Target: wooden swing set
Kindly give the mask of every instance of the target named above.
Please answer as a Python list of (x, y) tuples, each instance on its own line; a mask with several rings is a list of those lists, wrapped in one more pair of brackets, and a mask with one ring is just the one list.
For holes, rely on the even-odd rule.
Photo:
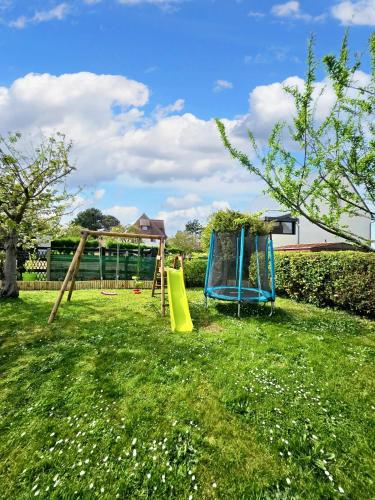
[(158, 278), (160, 278), (161, 299), (161, 316), (165, 317), (165, 237), (158, 235), (149, 235), (133, 233), (120, 233), (108, 231), (95, 231), (86, 229), (81, 232), (81, 238), (75, 253), (68, 269), (61, 287), (48, 319), (48, 323), (53, 323), (64, 294), (70, 282), (67, 301), (70, 301), (72, 296), (78, 271), (79, 269), (81, 257), (83, 253), (88, 236), (100, 237), (105, 236), (116, 238), (121, 238), (134, 239), (139, 241), (143, 239), (159, 240), (159, 245), (155, 268), (152, 292), (152, 296), (155, 296), (156, 288), (158, 288)]

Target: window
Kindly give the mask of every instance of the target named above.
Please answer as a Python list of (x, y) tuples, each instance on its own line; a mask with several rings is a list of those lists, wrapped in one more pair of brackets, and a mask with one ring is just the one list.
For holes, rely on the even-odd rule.
[(292, 235), (296, 234), (296, 222), (286, 221), (274, 221), (274, 227), (272, 231), (273, 234), (285, 234)]
[(143, 230), (147, 230), (151, 227), (144, 225), (142, 225), (141, 228)]

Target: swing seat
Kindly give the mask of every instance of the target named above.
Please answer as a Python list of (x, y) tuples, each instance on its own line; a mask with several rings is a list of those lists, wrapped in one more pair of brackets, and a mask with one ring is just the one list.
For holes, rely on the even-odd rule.
[(119, 295), (115, 292), (113, 292), (101, 291), (101, 294), (107, 296), (116, 296)]
[(140, 294), (143, 292), (139, 289), (134, 289), (133, 292), (135, 294)]

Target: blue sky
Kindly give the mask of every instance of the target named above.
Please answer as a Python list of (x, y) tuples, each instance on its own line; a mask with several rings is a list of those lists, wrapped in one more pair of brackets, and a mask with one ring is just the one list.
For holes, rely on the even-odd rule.
[(183, 226), (187, 219), (197, 217), (203, 221), (212, 210), (226, 206), (246, 210), (272, 207), (272, 203), (262, 195), (262, 185), (230, 160), (219, 142), (212, 118), (224, 117), (241, 147), (247, 148), (242, 132), (249, 125), (260, 139), (264, 138), (275, 120), (290, 116), (290, 104), (282, 95), (282, 82), (291, 77), (304, 77), (306, 42), (311, 32), (316, 33), (316, 52), (318, 56), (338, 50), (345, 28), (350, 25), (350, 44), (354, 51), (365, 51), (368, 38), (375, 25), (375, 0), (331, 1), (180, 0), (81, 0), (51, 1), (0, 0), (0, 127), (2, 132), (16, 128), (32, 135), (62, 130), (75, 141), (74, 157), (78, 170), (70, 184), (84, 187), (77, 202), (81, 208), (93, 205), (112, 213), (127, 224), (144, 210), (151, 216), (165, 217), (169, 234)]

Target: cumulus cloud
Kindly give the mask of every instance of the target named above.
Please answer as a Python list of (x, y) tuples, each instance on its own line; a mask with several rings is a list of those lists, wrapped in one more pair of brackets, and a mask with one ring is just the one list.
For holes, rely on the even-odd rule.
[(271, 12), (275, 15), (281, 17), (285, 17), (293, 15), (297, 15), (300, 11), (300, 6), (298, 1), (288, 1), (288, 2), (281, 4), (277, 4), (272, 7)]
[(336, 19), (340, 20), (343, 25), (360, 25), (375, 26), (375, 0), (365, 0), (353, 1), (348, 0), (340, 2), (331, 9), (332, 14)]
[[(0, 133), (5, 133), (9, 130), (19, 130), (32, 137), (36, 130), (47, 135), (60, 130), (75, 142), (73, 152), (77, 170), (71, 177), (70, 184), (96, 186), (101, 182), (117, 182), (143, 189), (152, 183), (157, 188), (167, 189), (172, 183), (176, 194), (167, 201), (168, 207), (178, 210), (204, 205), (202, 201), (190, 198), (185, 193), (197, 193), (200, 199), (215, 199), (218, 192), (225, 192), (227, 198), (240, 192), (242, 196), (259, 191), (260, 187), (249, 174), (232, 159), (222, 145), (215, 122), (209, 119), (202, 119), (191, 113), (180, 114), (184, 103), (181, 99), (168, 106), (158, 107), (159, 113), (145, 113), (142, 108), (148, 103), (150, 91), (143, 83), (114, 75), (99, 75), (88, 72), (56, 76), (48, 74), (30, 74), (16, 80), (8, 87), (0, 87)], [(250, 92), (248, 110), (244, 109), (244, 114), (233, 119), (224, 119), (229, 135), (237, 148), (246, 151), (250, 150), (245, 128), (250, 128), (258, 140), (265, 142), (274, 123), (279, 120), (290, 122), (295, 111), (292, 98), (283, 91), (284, 85), (303, 86), (303, 80), (295, 75), (283, 81), (257, 87)], [(327, 84), (327, 92), (317, 105), (318, 118), (324, 116), (334, 99), (333, 91), (325, 81), (317, 85), (316, 94)], [(358, 73), (358, 81), (365, 82), (369, 75)]]
[(196, 219), (200, 220), (201, 222), (205, 222), (210, 214), (218, 210), (230, 209), (230, 205), (228, 201), (221, 200), (219, 201), (214, 201), (210, 204), (197, 206), (184, 209), (179, 209), (168, 211), (160, 211), (157, 217), (165, 221), (168, 234), (174, 234), (177, 230), (181, 230), (189, 220)]
[(53, 20), (62, 20), (69, 14), (70, 10), (70, 6), (66, 3), (61, 3), (52, 8), (48, 10), (43, 10), (35, 12), (34, 16), (31, 17), (21, 16), (14, 20), (9, 22), (9, 26), (14, 28), (23, 29), (28, 24), (37, 24)]
[(119, 220), (121, 224), (125, 225), (134, 223), (141, 213), (138, 207), (133, 206), (129, 206), (115, 205), (116, 206), (109, 207), (102, 210), (103, 213), (115, 216)]
[(178, 209), (185, 209), (193, 207), (197, 205), (198, 205), (201, 200), (201, 199), (197, 194), (193, 193), (187, 193), (186, 195), (179, 197), (167, 197), (165, 204), (168, 207), (172, 207)]
[(215, 81), (214, 86), (213, 88), (214, 92), (220, 92), (227, 89), (232, 89), (233, 87), (233, 83), (229, 81), (225, 80), (220, 80), (220, 79)]
[(116, 0), (118, 1), (118, 3), (129, 6), (136, 6), (146, 4), (148, 4), (156, 6), (164, 10), (171, 11), (175, 9), (177, 5), (181, 4), (184, 0)]
[(265, 14), (261, 12), (257, 11), (249, 11), (248, 14), (249, 17), (257, 18), (261, 18), (265, 16)]
[(157, 120), (159, 120), (171, 114), (181, 112), (183, 109), (185, 105), (185, 101), (182, 99), (178, 99), (173, 103), (169, 105), (166, 106), (162, 106), (158, 105), (155, 109), (154, 113)]
[(317, 16), (313, 16), (302, 11), (300, 6), (300, 2), (295, 0), (291, 0), (284, 3), (279, 4), (275, 4), (271, 9), (271, 13), (277, 17), (297, 19), (301, 20), (310, 21), (318, 21), (324, 19), (325, 15), (324, 14)]

